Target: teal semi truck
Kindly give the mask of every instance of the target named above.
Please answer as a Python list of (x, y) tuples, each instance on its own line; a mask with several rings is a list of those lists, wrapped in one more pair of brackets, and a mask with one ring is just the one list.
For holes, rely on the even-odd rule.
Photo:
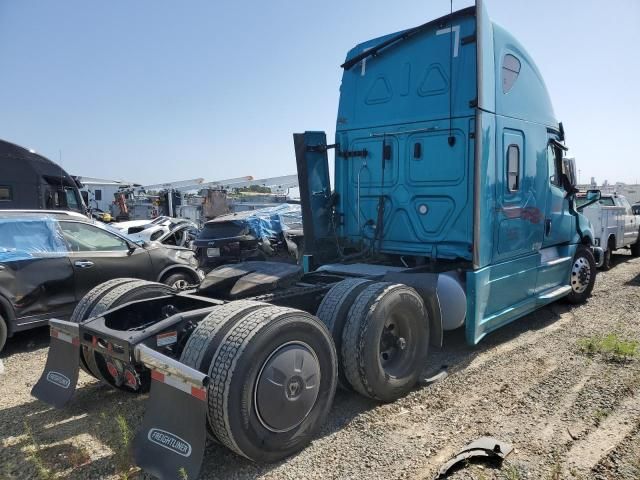
[[(305, 236), (302, 266), (268, 262), (245, 262), (214, 269), (194, 292), (170, 292), (164, 286), (132, 279), (116, 279), (95, 288), (81, 301), (69, 322), (51, 319), (51, 346), (45, 370), (32, 394), (59, 408), (71, 399), (80, 368), (115, 388), (135, 392), (151, 391), (142, 425), (134, 441), (134, 456), (140, 467), (161, 478), (175, 478), (180, 470), (192, 478), (198, 476), (207, 438), (214, 438), (238, 454), (259, 462), (277, 461), (300, 450), (312, 439), (328, 414), (337, 385), (386, 403), (408, 394), (427, 365), (429, 346), (442, 344), (444, 331), (464, 328), (468, 344), (476, 344), (491, 331), (560, 298), (579, 304), (591, 295), (602, 250), (595, 246), (589, 222), (575, 209), (575, 164), (565, 157), (565, 129), (556, 119), (545, 84), (531, 57), (513, 36), (490, 21), (480, 0), (476, 5), (413, 28), (359, 44), (348, 53), (344, 65), (335, 141), (329, 143), (324, 132), (294, 134)], [(335, 149), (335, 185), (331, 187), (327, 153)], [(598, 201), (600, 192), (590, 190), (585, 203)]]

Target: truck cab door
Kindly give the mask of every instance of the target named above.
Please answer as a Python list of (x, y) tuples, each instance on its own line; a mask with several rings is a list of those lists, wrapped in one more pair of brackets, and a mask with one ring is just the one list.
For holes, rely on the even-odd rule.
[(575, 233), (575, 219), (569, 210), (569, 201), (567, 197), (568, 193), (563, 185), (562, 178), (563, 173), (562, 166), (562, 151), (550, 141), (555, 137), (550, 137), (546, 152), (548, 179), (548, 186), (547, 199), (545, 208), (543, 248), (569, 242), (573, 237)]
[(632, 208), (630, 204), (626, 198), (617, 198), (624, 210), (624, 245), (629, 245), (636, 242), (635, 241), (638, 235), (638, 226), (635, 222), (635, 217)]
[(131, 244), (121, 237), (104, 229), (82, 222), (60, 221), (59, 224), (70, 252), (69, 257), (74, 271), (75, 293), (78, 301), (92, 288), (105, 281), (120, 277), (138, 278), (149, 280), (155, 280), (150, 257), (147, 251), (140, 247), (133, 248)]

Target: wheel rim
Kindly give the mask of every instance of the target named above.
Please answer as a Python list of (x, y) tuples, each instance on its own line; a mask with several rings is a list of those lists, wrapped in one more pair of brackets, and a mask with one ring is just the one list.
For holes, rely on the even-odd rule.
[(415, 350), (411, 326), (409, 319), (402, 315), (391, 315), (386, 321), (380, 338), (379, 349), (379, 358), (381, 366), (385, 373), (392, 377), (402, 377), (406, 375), (411, 366), (411, 360), (414, 356)]
[(571, 286), (574, 292), (579, 293), (583, 293), (588, 287), (590, 283), (592, 274), (591, 273), (591, 267), (588, 261), (583, 257), (579, 257), (574, 261), (572, 269), (571, 280)]
[(173, 283), (172, 287), (177, 290), (183, 290), (187, 288), (188, 284), (186, 280), (182, 279), (180, 280), (178, 280)]
[(279, 347), (266, 359), (258, 375), (254, 395), (254, 405), (257, 416), (264, 427), (273, 432), (287, 432), (300, 425), (310, 413), (318, 396), (320, 381), (320, 367), (316, 354), (310, 346), (301, 342), (290, 342)]

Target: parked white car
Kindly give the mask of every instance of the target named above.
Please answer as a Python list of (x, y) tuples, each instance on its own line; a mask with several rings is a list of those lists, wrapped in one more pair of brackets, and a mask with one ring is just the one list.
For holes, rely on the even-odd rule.
[(111, 227), (117, 229), (128, 236), (132, 240), (138, 242), (158, 242), (168, 245), (174, 245), (184, 247), (190, 247), (191, 241), (195, 239), (199, 231), (198, 226), (189, 220), (166, 217), (158, 217), (152, 221), (146, 220), (140, 220), (123, 222), (111, 224)]
[[(582, 213), (588, 218), (592, 225), (595, 243), (603, 249), (602, 262), (599, 266), (606, 270), (611, 267), (611, 255), (614, 250), (625, 248), (630, 248), (633, 256), (640, 256), (640, 215), (635, 215), (631, 205), (624, 196), (616, 194), (603, 194), (599, 201), (582, 209)], [(584, 195), (578, 194), (577, 200), (578, 210), (581, 210), (580, 205), (586, 201)]]

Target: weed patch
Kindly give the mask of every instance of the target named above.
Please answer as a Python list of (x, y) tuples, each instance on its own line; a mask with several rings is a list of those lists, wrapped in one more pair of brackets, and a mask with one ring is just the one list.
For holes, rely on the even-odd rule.
[(41, 455), (41, 447), (34, 437), (33, 432), (29, 424), (25, 420), (24, 424), (25, 430), (29, 444), (28, 447), (28, 457), (34, 465), (36, 469), (37, 475), (40, 480), (48, 480), (53, 478), (53, 474), (45, 465)]
[(603, 336), (595, 336), (579, 340), (578, 345), (581, 351), (588, 355), (594, 355), (598, 354), (603, 356), (608, 360), (616, 362), (627, 362), (640, 354), (640, 342), (633, 340), (627, 340), (621, 339), (616, 333), (611, 333)]

